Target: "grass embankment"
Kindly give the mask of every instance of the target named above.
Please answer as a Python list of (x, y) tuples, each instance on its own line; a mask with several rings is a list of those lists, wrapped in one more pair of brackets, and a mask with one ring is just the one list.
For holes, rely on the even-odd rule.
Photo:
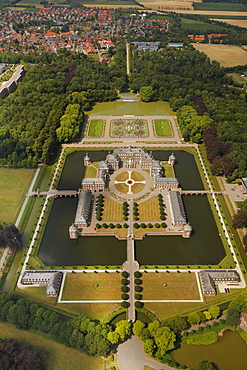
[(161, 299), (167, 300), (174, 299), (200, 299), (196, 278), (194, 273), (188, 274), (190, 273), (161, 273), (150, 272), (142, 274), (143, 285), (142, 283), (143, 290), (143, 299), (152, 299), (156, 300)]
[(89, 121), (88, 136), (91, 137), (101, 137), (103, 136), (104, 128), (105, 121), (101, 120), (91, 120)]
[[(136, 222), (162, 222), (160, 219), (160, 214), (159, 207), (158, 198), (159, 197), (155, 196), (143, 202), (138, 204), (139, 220)], [(161, 231), (162, 231), (162, 229), (158, 229)], [(146, 231), (148, 230), (146, 229), (145, 229)], [(149, 230), (152, 231), (152, 229)]]
[(118, 222), (123, 222), (123, 208), (122, 204), (113, 200), (108, 197), (105, 197), (104, 200), (104, 207), (102, 219), (102, 222), (113, 222), (111, 223)]
[(15, 219), (22, 204), (24, 196), (27, 192), (30, 182), (34, 174), (35, 170), (31, 169), (16, 169), (0, 168), (0, 205), (1, 203), (0, 212), (0, 223), (14, 223)]
[(113, 272), (109, 273), (97, 273), (67, 273), (62, 298), (62, 300), (121, 300), (121, 279), (122, 277), (120, 273)]
[(201, 44), (197, 43), (196, 45), (194, 42), (193, 46), (198, 50), (205, 53), (211, 60), (215, 60), (219, 62), (222, 67), (233, 67), (239, 65), (243, 65), (247, 64), (247, 52), (241, 48), (237, 46), (230, 45), (216, 44)]
[(56, 342), (50, 338), (48, 334), (42, 334), (38, 332), (21, 330), (10, 324), (1, 322), (0, 327), (1, 337), (8, 339), (15, 338), (19, 342), (24, 345), (31, 344), (37, 348), (45, 350), (48, 354), (48, 363), (47, 370), (65, 370), (69, 369), (78, 370), (102, 370), (102, 361), (98, 358), (94, 357), (90, 357), (80, 351), (65, 346), (61, 344)]
[(171, 137), (173, 136), (173, 132), (171, 127), (171, 123), (170, 120), (164, 119), (165, 120), (159, 119), (161, 120), (154, 120), (153, 122), (155, 130), (155, 133), (157, 137)]
[(103, 320), (111, 313), (116, 310), (120, 308), (120, 305), (117, 303), (97, 303), (91, 304), (87, 303), (83, 304), (79, 303), (73, 304), (67, 303), (61, 304), (63, 303), (59, 303), (56, 307), (57, 307), (65, 311), (65, 312), (72, 313), (76, 315), (84, 315), (93, 319), (99, 320)]
[(173, 166), (166, 164), (168, 163), (163, 163), (162, 165), (164, 173), (164, 176), (167, 177), (175, 177), (175, 174)]

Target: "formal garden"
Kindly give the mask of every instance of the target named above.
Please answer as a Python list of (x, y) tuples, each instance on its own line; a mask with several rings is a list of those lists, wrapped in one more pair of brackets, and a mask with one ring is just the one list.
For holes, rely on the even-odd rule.
[(155, 119), (154, 121), (153, 119), (153, 124), (155, 135), (158, 137), (171, 137), (173, 136), (173, 132), (171, 124), (171, 121), (167, 119)]
[(110, 121), (110, 136), (114, 138), (125, 138), (130, 137), (145, 138), (149, 136), (148, 124), (146, 120), (140, 119), (115, 119)]

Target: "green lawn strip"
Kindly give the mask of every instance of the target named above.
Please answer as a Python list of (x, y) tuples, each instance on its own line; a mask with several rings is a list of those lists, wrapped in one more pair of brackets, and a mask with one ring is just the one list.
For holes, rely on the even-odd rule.
[(0, 168), (0, 205), (1, 203), (0, 212), (0, 222), (13, 223), (18, 214), (23, 202), (25, 194), (27, 193), (31, 180), (34, 174), (34, 169), (18, 169)]
[(102, 370), (102, 360), (98, 358), (94, 357), (90, 357), (78, 350), (67, 347), (61, 344), (54, 341), (48, 334), (44, 334), (37, 331), (28, 331), (17, 329), (15, 326), (1, 321), (0, 326), (1, 337), (8, 339), (15, 338), (19, 342), (24, 345), (32, 344), (35, 348), (43, 349), (48, 352), (48, 364), (47, 369), (49, 370), (53, 369), (62, 370), (72, 369), (93, 370)]
[[(213, 24), (196, 20), (189, 19), (181, 17), (182, 28), (185, 29), (190, 29), (196, 31), (207, 31), (216, 32), (216, 31), (220, 32), (226, 31), (227, 28), (226, 27)], [(210, 9), (205, 9), (208, 10)]]
[(162, 163), (163, 170), (164, 172), (164, 176), (167, 177), (175, 177), (174, 167), (170, 165), (167, 164), (167, 161), (166, 163)]
[(161, 299), (200, 299), (196, 278), (195, 274), (183, 273), (171, 273), (161, 272), (157, 273), (153, 272), (149, 272), (142, 275), (143, 285), (142, 283), (143, 291), (143, 299), (152, 299), (156, 300)]
[(105, 121), (101, 120), (90, 120), (89, 122), (88, 137), (101, 137), (103, 136)]
[(95, 178), (97, 175), (97, 168), (96, 168), (93, 166), (86, 166), (84, 177), (87, 178)]
[(50, 166), (42, 165), (41, 169), (33, 187), (33, 190), (37, 190), (38, 189), (44, 191), (48, 191), (50, 182), (51, 182), (52, 178), (52, 172), (54, 171), (54, 167), (56, 166)]
[(155, 128), (155, 133), (157, 137), (170, 137), (174, 136), (171, 126), (171, 124), (170, 120), (166, 119), (161, 119), (157, 120), (158, 119), (154, 120), (153, 119), (153, 123)]
[(93, 303), (95, 304), (87, 303), (78, 303), (74, 304), (70, 303), (58, 303), (57, 305), (61, 310), (66, 311), (75, 315), (84, 315), (93, 319), (100, 320), (104, 320), (105, 316), (106, 317), (112, 312), (120, 308), (120, 305), (117, 303)]
[(63, 291), (62, 300), (121, 300), (121, 274), (115, 272), (107, 273), (100, 272), (98, 273), (70, 273), (66, 274), (66, 278)]

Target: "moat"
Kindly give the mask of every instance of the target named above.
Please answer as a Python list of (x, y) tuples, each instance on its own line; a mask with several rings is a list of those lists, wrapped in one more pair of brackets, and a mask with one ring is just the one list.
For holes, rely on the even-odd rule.
[[(226, 255), (206, 196), (183, 196), (183, 197), (188, 218), (193, 225), (193, 234), (191, 238), (186, 240), (179, 236), (148, 236), (144, 240), (136, 242), (136, 258), (142, 265), (155, 264), (181, 264), (218, 264)], [(77, 202), (76, 198), (62, 198), (55, 199), (39, 251), (38, 256), (47, 266), (98, 265), (121, 265), (126, 258), (125, 241), (119, 241), (114, 237), (83, 237), (76, 240), (69, 240), (68, 228), (74, 218)], [(182, 189), (199, 190), (204, 189), (193, 155), (183, 151), (175, 151), (177, 162), (175, 168), (176, 175), (179, 179)], [(59, 190), (68, 189), (78, 189), (84, 174), (83, 160), (85, 152), (79, 151), (70, 154), (67, 158), (58, 188)], [(98, 161), (103, 159), (107, 153), (106, 151), (90, 151), (90, 157), (92, 161)], [(153, 151), (155, 159), (163, 160), (168, 157), (171, 151)], [(152, 250), (148, 247), (152, 244)], [(155, 237), (155, 245), (153, 242)]]

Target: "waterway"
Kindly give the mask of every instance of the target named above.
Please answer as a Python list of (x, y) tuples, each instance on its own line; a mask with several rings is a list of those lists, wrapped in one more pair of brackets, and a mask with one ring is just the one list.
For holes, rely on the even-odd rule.
[(217, 341), (217, 342), (207, 346), (203, 345), (190, 345), (182, 342), (180, 349), (173, 351), (173, 356), (176, 361), (180, 364), (186, 366), (190, 368), (195, 368), (196, 364), (201, 360), (206, 360), (215, 363), (218, 367), (219, 370), (243, 370), (247, 368), (247, 347), (244, 341), (238, 333), (227, 330), (224, 334), (222, 338)]
[[(143, 265), (154, 264), (175, 264), (179, 265), (186, 264), (217, 264), (225, 255), (224, 249), (216, 227), (208, 201), (206, 196), (192, 196), (183, 196), (188, 219), (195, 228), (191, 239), (185, 239), (180, 236), (170, 236), (160, 237), (150, 236), (141, 241), (136, 241), (136, 258)], [(81, 237), (76, 240), (70, 240), (68, 233), (68, 228), (74, 220), (77, 204), (77, 198), (61, 198), (55, 199), (39, 250), (38, 257), (48, 266), (101, 265), (121, 265), (126, 258), (126, 241), (119, 241), (113, 237)], [(177, 160), (175, 171), (183, 189), (204, 189), (196, 163), (192, 154), (180, 150), (175, 152)], [(68, 155), (61, 178), (58, 189), (79, 189), (84, 173), (83, 159), (85, 155), (85, 151), (78, 151)], [(106, 151), (93, 151), (89, 152), (92, 161), (98, 161), (104, 159), (107, 153)], [(153, 151), (154, 158), (165, 161), (172, 151)], [(152, 243), (152, 249), (149, 248)]]
[(175, 113), (170, 107), (169, 103), (160, 101), (151, 103), (147, 103), (140, 101), (131, 102), (117, 101), (112, 102), (104, 102), (96, 104), (91, 111), (87, 112), (88, 115), (103, 115), (101, 116), (108, 115), (143, 115), (174, 115)]

